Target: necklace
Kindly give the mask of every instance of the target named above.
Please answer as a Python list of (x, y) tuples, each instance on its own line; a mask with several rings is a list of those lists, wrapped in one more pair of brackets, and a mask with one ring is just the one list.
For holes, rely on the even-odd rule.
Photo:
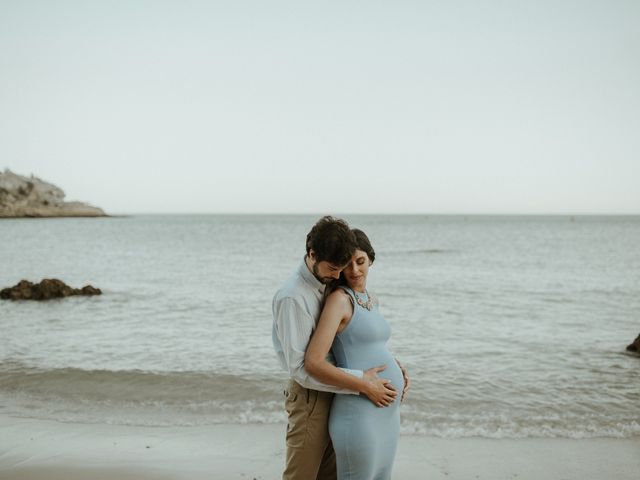
[(365, 302), (359, 297), (357, 291), (353, 290), (356, 301), (360, 306), (370, 311), (372, 309), (373, 303), (370, 295), (369, 295), (367, 290), (365, 288), (365, 292), (364, 292), (367, 296), (367, 301)]

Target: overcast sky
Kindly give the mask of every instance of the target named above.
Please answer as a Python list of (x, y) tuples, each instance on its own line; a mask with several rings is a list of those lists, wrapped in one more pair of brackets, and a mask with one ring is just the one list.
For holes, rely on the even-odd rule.
[(640, 213), (640, 1), (566, 1), (290, 1), (12, 1), (0, 0), (0, 166), (26, 176), (32, 173), (65, 189), (68, 199), (88, 201), (113, 213), (158, 212), (354, 213)]

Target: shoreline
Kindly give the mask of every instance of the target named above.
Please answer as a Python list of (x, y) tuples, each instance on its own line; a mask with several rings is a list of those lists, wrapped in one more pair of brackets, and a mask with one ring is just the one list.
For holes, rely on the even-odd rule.
[[(116, 478), (127, 480), (168, 479), (182, 480), (227, 479), (267, 480), (280, 478), (285, 458), (284, 432), (286, 424), (225, 424), (191, 427), (149, 427), (57, 422), (0, 415), (0, 480), (76, 479), (97, 480)], [(416, 436), (401, 436), (392, 477), (403, 480), (434, 479), (460, 480), (464, 479), (493, 480), (499, 478), (534, 480), (545, 478), (571, 480), (597, 480), (614, 477), (618, 480), (635, 479), (640, 471), (640, 437), (624, 439), (610, 438), (578, 439), (552, 438), (504, 439), (469, 438), (451, 439)]]

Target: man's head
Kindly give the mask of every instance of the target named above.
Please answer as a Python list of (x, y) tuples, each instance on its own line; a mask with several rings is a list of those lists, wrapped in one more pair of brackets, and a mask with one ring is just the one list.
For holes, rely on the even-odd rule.
[(344, 220), (334, 218), (330, 216), (326, 216), (318, 220), (307, 235), (306, 245), (307, 257), (307, 263), (316, 278), (323, 283), (328, 283), (338, 278), (342, 270), (349, 262), (357, 246), (355, 235)]

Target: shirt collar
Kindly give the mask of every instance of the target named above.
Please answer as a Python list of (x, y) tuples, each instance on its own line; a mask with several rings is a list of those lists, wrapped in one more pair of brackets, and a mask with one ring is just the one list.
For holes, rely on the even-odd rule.
[(303, 257), (302, 262), (299, 268), (300, 273), (303, 278), (312, 288), (320, 293), (324, 293), (325, 285), (317, 279), (309, 269), (306, 263), (306, 257)]

